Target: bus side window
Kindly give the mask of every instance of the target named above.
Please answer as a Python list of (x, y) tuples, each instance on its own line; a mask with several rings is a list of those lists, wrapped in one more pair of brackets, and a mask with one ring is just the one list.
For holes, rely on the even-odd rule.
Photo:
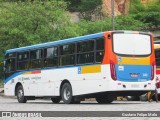
[(70, 65), (74, 65), (75, 63), (75, 43), (71, 43), (69, 44), (61, 45), (60, 48), (60, 61), (59, 59), (60, 66)]
[(104, 38), (98, 38), (96, 41), (96, 62), (102, 62), (104, 54), (104, 46), (105, 46), (104, 42)]
[(43, 66), (42, 62), (43, 54), (43, 50), (39, 49), (40, 50), (34, 50), (30, 51), (30, 61), (31, 59), (30, 63), (32, 63), (30, 65), (31, 69), (38, 68), (42, 68)]
[(6, 60), (6, 66), (5, 64), (6, 69), (6, 73), (7, 72), (15, 71), (15, 58), (10, 58)]
[(44, 67), (54, 67), (58, 66), (58, 47), (56, 46), (48, 48), (46, 48), (44, 50)]
[(16, 69), (15, 70), (16, 66), (15, 68), (16, 64), (15, 66), (16, 62), (15, 64), (15, 58), (8, 58), (5, 63), (5, 72), (4, 70), (5, 74), (5, 79), (12, 75), (15, 71)]
[(94, 41), (92, 40), (90, 40), (86, 41), (77, 43), (77, 64), (78, 64), (93, 63), (94, 61)]
[(24, 70), (29, 68), (29, 52), (27, 51), (23, 52), (18, 53), (17, 64), (18, 71), (19, 70)]

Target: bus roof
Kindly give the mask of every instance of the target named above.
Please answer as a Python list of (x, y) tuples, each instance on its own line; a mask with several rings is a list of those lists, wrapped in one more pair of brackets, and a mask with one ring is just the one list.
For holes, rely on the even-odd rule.
[(81, 41), (88, 39), (90, 39), (98, 37), (102, 37), (104, 33), (105, 32), (101, 32), (101, 33), (92, 34), (78, 37), (72, 38), (61, 40), (50, 42), (39, 44), (29, 46), (23, 47), (12, 49), (7, 50), (6, 53), (6, 54), (12, 52), (24, 51), (27, 50), (40, 48), (45, 47), (56, 45), (68, 43), (73, 42), (79, 41), (83, 40)]

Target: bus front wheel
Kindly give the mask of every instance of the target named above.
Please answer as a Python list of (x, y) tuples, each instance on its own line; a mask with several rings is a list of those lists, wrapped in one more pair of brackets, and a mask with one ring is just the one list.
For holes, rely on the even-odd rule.
[(26, 103), (27, 101), (26, 96), (25, 98), (24, 93), (23, 86), (21, 84), (19, 87), (18, 85), (17, 92), (17, 99), (19, 103)]
[(72, 94), (72, 88), (70, 84), (68, 83), (64, 83), (61, 90), (61, 97), (64, 103), (67, 104), (76, 104), (80, 103), (80, 101), (75, 99)]

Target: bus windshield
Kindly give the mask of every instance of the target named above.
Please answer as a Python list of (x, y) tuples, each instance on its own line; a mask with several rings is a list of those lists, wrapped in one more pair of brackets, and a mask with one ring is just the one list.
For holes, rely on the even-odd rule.
[(150, 35), (140, 34), (132, 34), (118, 33), (114, 33), (113, 36), (113, 52), (119, 55), (123, 55), (128, 56), (132, 55), (139, 56), (146, 56), (151, 54), (151, 39)]

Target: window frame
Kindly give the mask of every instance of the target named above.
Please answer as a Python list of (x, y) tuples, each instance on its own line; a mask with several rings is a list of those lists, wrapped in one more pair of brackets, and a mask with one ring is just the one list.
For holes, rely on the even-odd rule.
[[(44, 48), (43, 48), (39, 47), (41, 48), (30, 49), (29, 52), (29, 70), (38, 70), (44, 68)], [(37, 50), (42, 50), (42, 57), (39, 59), (31, 59), (31, 51), (36, 51)], [(40, 60), (42, 65), (37, 68), (31, 68), (31, 61), (39, 61)]]
[[(58, 59), (59, 63), (59, 66), (57, 67), (62, 67), (71, 66), (75, 66), (76, 65), (75, 61), (77, 49), (76, 51), (76, 42), (69, 42), (64, 44), (59, 44), (59, 61)], [(65, 45), (69, 45), (70, 44), (74, 44), (74, 52), (71, 54), (65, 54), (61, 55), (61, 50), (61, 48), (60, 47)], [(61, 65), (60, 61), (60, 57), (63, 56), (61, 57), (66, 56), (68, 55), (71, 56), (73, 55), (74, 57), (74, 63), (73, 64), (63, 65), (64, 64)]]
[[(94, 57), (95, 51), (94, 53), (95, 49), (95, 41), (92, 37), (92, 39), (88, 39), (80, 41), (77, 41), (77, 42), (76, 46), (77, 44), (76, 48), (77, 46), (76, 52), (76, 65), (81, 65), (94, 64), (95, 62), (95, 55)], [(77, 52), (78, 48), (78, 43), (86, 42), (90, 42), (88, 41), (93, 41), (93, 51)], [(82, 63), (78, 63), (77, 61), (78, 61), (77, 57), (78, 59), (78, 55), (83, 54), (87, 54), (88, 52), (88, 54), (93, 53), (93, 62)]]
[[(99, 37), (95, 39), (95, 63), (99, 63), (99, 64), (103, 62), (104, 57), (105, 53), (105, 46), (106, 41), (104, 37)], [(103, 48), (104, 46), (104, 49), (102, 50), (97, 50), (97, 43), (98, 39), (103, 39), (104, 43)], [(104, 53), (103, 56), (102, 61), (100, 62), (97, 61), (97, 52), (103, 52)]]
[[(33, 49), (29, 49), (17, 52), (12, 52), (16, 55), (14, 56), (15, 60), (15, 71), (13, 72), (17, 71), (34, 70), (36, 69), (49, 68), (65, 67), (70, 66), (78, 66), (85, 65), (96, 64), (100, 64), (104, 61), (103, 60), (105, 53), (105, 44), (106, 40), (104, 36), (100, 37), (88, 39), (85, 39), (77, 41), (65, 43), (64, 44), (50, 45), (45, 47), (41, 47)], [(90, 42), (93, 41), (93, 49), (92, 51), (88, 51), (78, 52), (78, 44), (84, 42), (84, 43), (86, 42)], [(83, 54), (93, 54), (93, 62), (79, 63), (78, 63), (77, 59), (78, 61), (78, 55), (82, 55)], [(74, 60), (73, 62), (75, 63), (71, 64), (65, 65), (60, 65), (60, 57), (67, 56), (71, 56), (73, 55), (74, 56)], [(71, 45), (69, 44), (74, 44), (74, 52), (70, 54), (69, 53), (67, 54), (63, 54), (62, 56), (61, 52), (61, 48), (59, 47), (66, 45)], [(45, 58), (45, 49), (54, 48), (52, 47), (57, 47), (58, 51), (57, 49), (57, 56), (52, 58), (47, 58), (47, 54)], [(42, 50), (42, 57), (39, 59), (31, 59), (31, 51), (35, 51), (38, 50)], [(58, 59), (56, 60), (57, 64), (54, 66), (50, 65), (52, 66), (45, 66), (45, 60), (49, 59), (54, 60), (54, 58)], [(41, 60), (41, 64), (43, 64), (37, 68), (31, 68), (31, 61), (35, 61), (33, 60)], [(98, 39), (103, 39), (104, 43), (104, 49), (102, 50), (97, 50), (97, 43)], [(19, 63), (21, 62), (29, 62), (29, 67), (24, 69), (18, 69)], [(28, 59), (24, 60), (18, 60), (18, 55), (20, 54), (24, 54), (22, 53), (27, 52), (28, 54)], [(97, 58), (97, 52), (104, 52), (103, 57), (101, 62), (97, 62), (96, 56)], [(11, 54), (12, 53), (7, 53), (5, 56), (5, 58), (9, 58), (7, 56), (7, 54)]]
[[(29, 63), (29, 67), (30, 65), (30, 51), (29, 50), (25, 50), (23, 51), (17, 52), (17, 58), (16, 56), (17, 62), (17, 66), (16, 64), (17, 70), (18, 71), (28, 70), (30, 68), (24, 69), (19, 69), (18, 67), (18, 63), (22, 62), (26, 61), (24, 62), (28, 61)], [(18, 59), (18, 55), (19, 53), (23, 53), (24, 52), (28, 52), (28, 59), (26, 60), (19, 61)]]
[[(81, 42), (93, 41), (94, 42), (94, 46), (93, 51), (89, 51), (85, 52), (87, 51), (84, 52), (79, 53), (81, 52), (77, 52), (77, 49), (76, 50), (76, 58), (75, 62), (76, 60), (76, 65), (82, 65), (95, 64), (101, 64), (103, 61), (105, 53), (105, 37), (103, 36), (101, 37), (100, 37), (89, 39), (84, 40), (76, 42), (76, 48), (77, 46), (77, 44)], [(77, 63), (77, 56), (80, 54), (86, 54), (87, 53), (93, 53), (93, 60), (94, 58), (93, 62), (81, 63)], [(103, 39), (104, 43), (104, 49), (102, 50), (98, 50), (96, 49), (97, 47), (96, 41), (99, 39)], [(98, 52), (104, 52), (103, 57), (101, 62), (97, 62), (96, 55), (97, 57), (96, 53)]]
[[(45, 68), (57, 68), (59, 65), (59, 45), (55, 45), (51, 46), (45, 47), (43, 49), (43, 66)], [(44, 64), (45, 60), (45, 59), (49, 59), (51, 58), (44, 57), (45, 55), (44, 51), (45, 53), (45, 49), (52, 48), (54, 47), (57, 47), (58, 48), (57, 55), (57, 65), (55, 66), (47, 66), (49, 67), (45, 66), (45, 62)], [(53, 59), (53, 58), (52, 57), (52, 59)]]

